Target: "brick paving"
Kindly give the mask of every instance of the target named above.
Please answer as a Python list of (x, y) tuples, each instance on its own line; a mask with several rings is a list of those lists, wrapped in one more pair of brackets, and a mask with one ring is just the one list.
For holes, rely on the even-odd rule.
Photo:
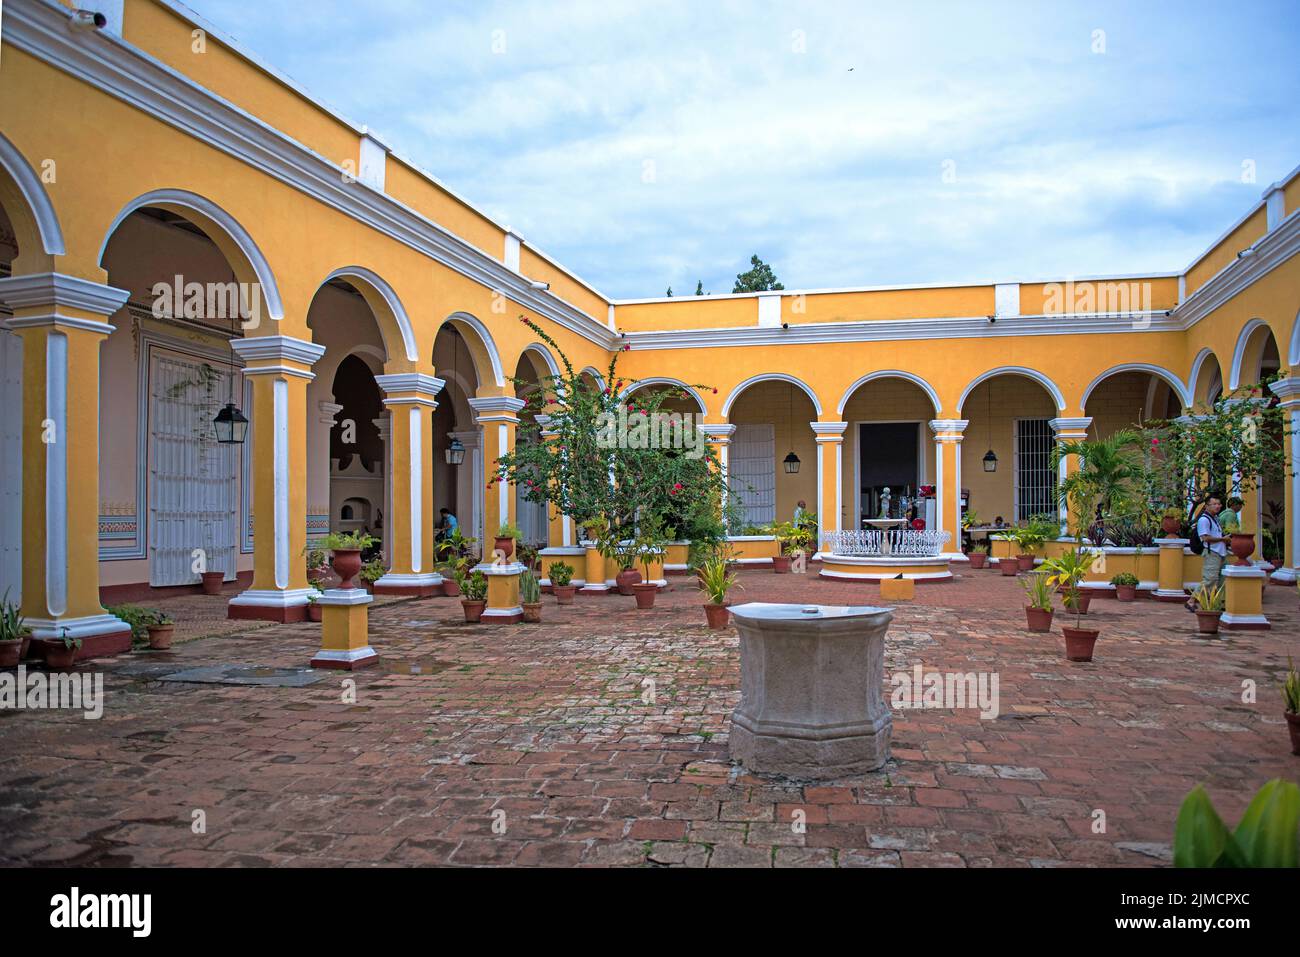
[[(127, 672), (143, 662), (180, 667), (229, 663), (300, 668), (315, 649), (319, 626), (247, 624), (158, 653), (139, 652), (87, 668), (105, 673), (106, 713), (96, 722), (69, 711), (0, 711), (0, 863), (8, 865), (445, 865), (765, 867), (1159, 866), (1167, 863), (1176, 809), (1188, 789), (1202, 781), (1230, 823), (1264, 780), (1300, 777), (1300, 759), (1291, 755), (1277, 684), (1289, 653), (1300, 657), (1296, 590), (1271, 586), (1264, 597), (1272, 632), (1233, 633), (1216, 642), (1194, 638), (1195, 620), (1175, 604), (1098, 601), (1089, 617), (1103, 630), (1094, 663), (1065, 662), (1061, 635), (1025, 631), (1018, 583), (981, 570), (952, 583), (918, 587), (916, 602), (898, 604), (887, 647), (886, 671), (995, 671), (1000, 679), (1001, 715), (984, 721), (972, 710), (895, 711), (893, 760), (877, 774), (819, 783), (757, 777), (729, 764), (729, 715), (739, 699), (736, 631), (708, 632), (694, 583), (678, 578), (652, 611), (637, 612), (630, 598), (589, 598), (563, 609), (547, 597), (543, 625), (465, 625), (453, 598), (389, 602), (372, 610), (372, 639), (384, 665), (299, 688), (173, 683)], [(753, 571), (744, 572), (737, 600), (874, 603), (876, 587)], [(223, 599), (176, 599), (177, 618), (214, 619)], [(1242, 703), (1247, 679), (1258, 683), (1258, 704)], [(355, 702), (344, 699), (347, 678), (355, 679)], [(1097, 811), (1105, 812), (1105, 833), (1094, 833)]]

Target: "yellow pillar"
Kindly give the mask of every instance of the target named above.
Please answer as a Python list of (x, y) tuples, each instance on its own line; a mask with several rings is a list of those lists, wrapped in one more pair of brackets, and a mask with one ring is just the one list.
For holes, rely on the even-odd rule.
[(522, 620), (522, 607), (520, 603), (520, 575), (526, 568), (519, 562), (504, 562), (500, 564), (484, 563), (475, 568), (486, 576), (488, 587), (486, 606), (479, 621), (485, 624), (511, 624)]
[(1266, 573), (1255, 565), (1224, 565), (1225, 611), (1221, 618), (1221, 625), (1232, 630), (1267, 630), (1272, 626), (1262, 612), (1262, 592)]
[(250, 414), (252, 495), (254, 530), (254, 573), (252, 586), (229, 602), (228, 615), (232, 618), (254, 618), (286, 622), (303, 621), (308, 598), (316, 593), (307, 584), (303, 552), (306, 542), (306, 386), (314, 377), (310, 367), (326, 352), (321, 345), (287, 336), (261, 336), (232, 341), (232, 348), (245, 362), (244, 375), (252, 381), (252, 409)]
[(1189, 543), (1189, 539), (1176, 538), (1157, 538), (1153, 541), (1158, 547), (1158, 586), (1154, 594), (1158, 601), (1181, 602), (1186, 600), (1186, 592), (1184, 586), (1184, 549)]
[(60, 273), (38, 273), (0, 280), (0, 297), (14, 312), (7, 325), (21, 337), (23, 353), (23, 408), (8, 413), (22, 416), (22, 497), (23, 531), (21, 609), (35, 640), (80, 639), (79, 659), (130, 650), (130, 627), (104, 610), (99, 599), (98, 517), (99, 509), (99, 394), (100, 344), (115, 328), (104, 321), (126, 301), (129, 292)]
[(385, 394), (384, 403), (390, 414), (390, 452), (388, 457), (389, 509), (385, 522), (389, 564), (386, 574), (375, 582), (374, 593), (425, 596), (441, 593), (443, 581), (434, 564), (434, 533), (433, 444), (431, 416), (437, 405), (435, 397), (444, 385), (442, 380), (423, 373), (398, 373), (377, 376), (376, 381)]
[(585, 572), (585, 581), (578, 594), (603, 594), (610, 590), (606, 582), (605, 567), (605, 559), (594, 543), (584, 543), (585, 559), (585, 565), (578, 570)]
[[(524, 400), (506, 396), (485, 396), (468, 399), (476, 415), (476, 420), (482, 427), (485, 482), (495, 479), (498, 458), (513, 450), (518, 422), (518, 413), (525, 405)], [(484, 555), (490, 553), (488, 546), (502, 524), (515, 524), (515, 490), (513, 485), (502, 481), (494, 481), (486, 491), (485, 502)]]
[(1300, 464), (1300, 378), (1287, 378), (1271, 383), (1269, 388), (1281, 399), (1280, 404), (1287, 414), (1285, 442), (1287, 465), (1284, 481), (1285, 559), (1283, 567), (1276, 569), (1270, 577), (1273, 582), (1281, 584), (1294, 584), (1298, 577), (1297, 570), (1300, 566), (1300, 510), (1300, 475), (1296, 472)]
[[(1063, 417), (1050, 420), (1049, 424), (1055, 433), (1057, 444), (1087, 440), (1088, 430), (1092, 422), (1092, 417), (1082, 416), (1069, 418)], [(1077, 455), (1063, 456), (1059, 464), (1058, 483), (1062, 483), (1072, 474), (1078, 471), (1080, 467)], [(1060, 535), (1065, 537), (1070, 535), (1069, 523), (1075, 518), (1069, 515), (1065, 505), (1061, 503), (1058, 507), (1061, 528)], [(1094, 515), (1090, 513), (1081, 516), (1084, 529), (1092, 525)]]
[(961, 445), (968, 420), (954, 419), (936, 419), (928, 423), (935, 436), (935, 493), (937, 502), (935, 527), (937, 531), (949, 533), (951, 537), (944, 551), (944, 556), (951, 562), (969, 562), (961, 547)]
[(354, 670), (376, 663), (379, 658), (368, 642), (368, 604), (374, 600), (363, 588), (348, 590), (331, 589), (315, 599), (322, 608), (322, 645), (310, 662), (311, 667), (342, 670)]
[(847, 422), (810, 422), (817, 445), (818, 492), (817, 505), (819, 532), (816, 557), (833, 547), (827, 543), (842, 529), (843, 504), (842, 499), (843, 445)]

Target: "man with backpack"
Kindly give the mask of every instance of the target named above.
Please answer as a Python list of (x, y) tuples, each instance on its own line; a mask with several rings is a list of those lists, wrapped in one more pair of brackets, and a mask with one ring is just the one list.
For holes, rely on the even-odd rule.
[[(1222, 499), (1216, 495), (1210, 495), (1195, 525), (1195, 534), (1203, 548), (1202, 555), (1202, 572), (1201, 585), (1208, 590), (1221, 586), (1223, 581), (1222, 571), (1228, 552), (1227, 544), (1229, 540), (1217, 518), (1223, 507)], [(1197, 610), (1194, 596), (1184, 606), (1191, 612)]]

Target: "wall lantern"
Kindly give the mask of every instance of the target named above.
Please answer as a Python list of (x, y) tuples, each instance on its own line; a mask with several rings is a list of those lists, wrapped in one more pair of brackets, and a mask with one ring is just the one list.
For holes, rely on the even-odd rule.
[(991, 448), (983, 458), (983, 468), (985, 472), (996, 472), (998, 463), (997, 457)]
[(462, 442), (457, 438), (453, 437), (446, 450), (446, 460), (449, 465), (458, 466), (463, 462), (466, 450)]
[(785, 472), (789, 474), (799, 473), (801, 461), (792, 450), (783, 460)]
[(217, 414), (212, 421), (218, 442), (224, 444), (241, 444), (245, 441), (248, 425), (248, 421), (233, 403), (227, 403)]

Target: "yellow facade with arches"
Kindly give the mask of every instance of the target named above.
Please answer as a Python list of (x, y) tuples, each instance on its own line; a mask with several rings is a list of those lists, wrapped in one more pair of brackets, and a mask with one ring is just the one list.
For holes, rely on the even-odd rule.
[[(878, 502), (872, 443), (902, 436), (909, 491), (930, 510), (930, 527), (957, 534), (964, 506), (1009, 520), (1044, 503), (1018, 463), (1062, 439), (1103, 435), (1143, 418), (1171, 416), (1300, 361), (1300, 176), (1275, 183), (1195, 261), (1154, 276), (1022, 278), (981, 284), (817, 290), (646, 300), (612, 300), (418, 169), (366, 130), (332, 113), (213, 29), (165, 0), (122, 0), (102, 28), (72, 29), (72, 7), (50, 0), (9, 0), (0, 44), (0, 301), (6, 310), (0, 364), (17, 415), (6, 441), (3, 576), (39, 637), (120, 635), (123, 626), (101, 607), (105, 596), (198, 583), (197, 567), (213, 567), (232, 585), (231, 614), (298, 620), (312, 592), (303, 552), (326, 529), (382, 531), (384, 573), (375, 590), (430, 595), (440, 588), (434, 545), (443, 506), (480, 539), (504, 522), (528, 523), (531, 537), (580, 557), (579, 531), (562, 516), (537, 515), (508, 485), (487, 486), (495, 457), (513, 446), (523, 404), (516, 392), (556, 371), (558, 359), (517, 319), (525, 314), (546, 327), (574, 365), (598, 378), (617, 352), (626, 379), (685, 386), (729, 467), (762, 480), (762, 513), (786, 521), (800, 502), (819, 515), (824, 535), (857, 526)], [(234, 453), (216, 448), (186, 425), (230, 401), (249, 417), (250, 439)], [(1286, 527), (1286, 557), (1273, 579), (1295, 581), (1300, 494), (1291, 478), (1277, 491)], [(203, 307), (158, 314), (159, 289), (193, 286)], [(247, 291), (248, 309), (213, 317), (210, 292)], [(1286, 376), (1271, 387), (1296, 419), (1300, 381)], [(1248, 500), (1243, 526), (1259, 531), (1267, 493)], [(593, 562), (573, 558), (578, 577), (594, 587)], [(737, 543), (762, 561), (770, 545)], [(797, 473), (780, 468), (787, 451), (802, 463)], [(454, 438), (466, 453), (457, 465), (447, 455)], [(984, 471), (985, 451), (995, 451), (1001, 467)]]

